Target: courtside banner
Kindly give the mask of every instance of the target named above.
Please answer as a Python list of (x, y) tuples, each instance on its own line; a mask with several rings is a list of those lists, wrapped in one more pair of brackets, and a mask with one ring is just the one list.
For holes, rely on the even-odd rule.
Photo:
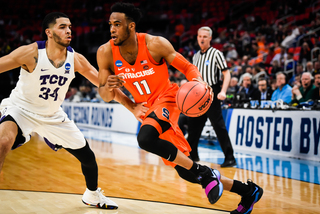
[(320, 111), (309, 111), (305, 110), (282, 111), (243, 109), (228, 109), (225, 119), (227, 127), (233, 147), (237, 150), (244, 150), (254, 152), (260, 152), (302, 159), (320, 161), (319, 134), (320, 136)]
[(107, 130), (135, 134), (137, 133), (138, 126), (138, 122), (134, 115), (121, 104), (97, 103), (80, 103), (64, 102), (62, 105), (63, 110), (66, 112), (70, 120), (73, 120), (77, 125), (86, 127), (95, 128), (99, 128)]

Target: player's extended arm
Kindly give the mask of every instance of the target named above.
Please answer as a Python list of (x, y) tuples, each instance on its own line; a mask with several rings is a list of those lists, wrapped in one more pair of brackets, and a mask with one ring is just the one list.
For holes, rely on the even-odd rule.
[(163, 58), (170, 64), (176, 68), (185, 75), (188, 80), (190, 81), (194, 80), (200, 82), (205, 85), (210, 90), (210, 94), (213, 95), (212, 88), (205, 82), (204, 82), (198, 69), (198, 68), (186, 60), (180, 53), (176, 52), (170, 42), (166, 39), (162, 37), (150, 37), (150, 42), (148, 46), (149, 51), (152, 56), (156, 56), (158, 58)]
[(122, 86), (123, 82), (121, 77), (113, 74), (112, 70), (113, 62), (111, 47), (108, 47), (109, 43), (103, 45), (98, 49), (97, 56), (97, 60), (99, 68), (99, 73), (98, 77), (99, 81), (99, 93), (102, 99), (107, 102), (114, 100), (120, 103), (126, 107), (130, 111), (131, 111), (138, 120), (141, 121), (141, 116), (144, 116), (148, 109), (148, 108), (144, 107), (144, 103), (137, 104), (133, 102), (118, 88)]
[(87, 79), (93, 84), (98, 87), (99, 85), (98, 75), (98, 71), (92, 66), (84, 56), (78, 53), (75, 53), (74, 62), (75, 60), (75, 71), (79, 72), (79, 73)]
[[(119, 90), (118, 88), (122, 86), (123, 80), (120, 79), (120, 77), (116, 76), (112, 70), (112, 64), (113, 58), (110, 44), (108, 43), (99, 47), (98, 51), (97, 52), (97, 61), (99, 69), (99, 73), (98, 77), (99, 83), (99, 93), (101, 97), (104, 101), (109, 102), (115, 99), (115, 91)], [(118, 94), (118, 99), (119, 99), (119, 95), (120, 97), (122, 96)]]
[(33, 71), (35, 64), (37, 61), (37, 47), (36, 43), (32, 43), (32, 44), (24, 46), (22, 46), (16, 49), (9, 54), (0, 58), (0, 73), (11, 70), (18, 67), (23, 66), (26, 70)]
[(201, 80), (203, 80), (202, 79), (201, 75), (196, 66), (195, 66), (186, 60), (180, 53), (176, 52), (170, 42), (166, 39), (162, 37), (151, 37), (150, 41), (150, 45), (148, 45), (149, 50), (152, 55), (159, 55), (160, 57), (165, 59), (169, 64), (173, 66), (177, 69), (184, 74), (189, 81), (193, 80), (195, 78)]

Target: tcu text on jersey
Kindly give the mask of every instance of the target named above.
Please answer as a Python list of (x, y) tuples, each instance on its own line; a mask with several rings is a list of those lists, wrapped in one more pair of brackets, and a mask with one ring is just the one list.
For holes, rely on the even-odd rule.
[[(40, 85), (43, 85), (40, 90), (43, 93), (38, 96), (46, 100), (50, 97), (53, 97), (54, 101), (56, 101), (58, 97), (58, 92), (61, 86), (65, 85), (66, 81), (67, 83), (68, 78), (63, 76), (59, 76), (54, 74), (52, 75), (41, 75), (40, 78)], [(55, 84), (56, 86), (56, 88), (52, 90), (52, 87), (53, 89)], [(49, 85), (49, 86), (46, 85), (50, 84)]]

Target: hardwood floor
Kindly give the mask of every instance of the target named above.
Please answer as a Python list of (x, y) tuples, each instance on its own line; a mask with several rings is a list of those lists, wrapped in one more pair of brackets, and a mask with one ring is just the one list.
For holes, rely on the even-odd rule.
[[(212, 206), (208, 201), (204, 192), (199, 185), (188, 183), (179, 177), (173, 168), (164, 165), (158, 157), (141, 150), (136, 147), (108, 143), (95, 140), (88, 140), (91, 147), (95, 153), (99, 168), (99, 186), (105, 191), (105, 195), (111, 197), (119, 206), (118, 211), (103, 211), (86, 207), (81, 201), (81, 196), (85, 190), (85, 184), (79, 162), (65, 150), (53, 151), (36, 135), (25, 145), (9, 153), (6, 159), (3, 169), (0, 174), (0, 190), (25, 190), (23, 191), (0, 191), (0, 213), (105, 213), (226, 213), (236, 208), (240, 200), (240, 196), (225, 191), (219, 201)], [(320, 189), (319, 185), (236, 168), (228, 168), (222, 169), (216, 164), (199, 162), (219, 169), (223, 175), (238, 180), (245, 181), (250, 178), (264, 189), (264, 194), (261, 200), (255, 205), (252, 214), (259, 214), (272, 213), (283, 214), (301, 213), (308, 214), (319, 213), (320, 201)], [(61, 193), (73, 193), (71, 194), (59, 194)]]

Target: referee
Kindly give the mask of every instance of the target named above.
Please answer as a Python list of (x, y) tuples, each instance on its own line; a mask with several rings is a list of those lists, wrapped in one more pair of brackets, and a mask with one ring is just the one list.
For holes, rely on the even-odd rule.
[[(213, 127), (225, 157), (225, 161), (221, 164), (221, 167), (231, 167), (237, 165), (233, 153), (233, 149), (231, 143), (224, 121), (222, 114), (220, 100), (226, 99), (226, 93), (231, 77), (230, 73), (227, 67), (225, 59), (222, 52), (210, 46), (210, 42), (212, 38), (212, 30), (208, 27), (201, 27), (198, 31), (197, 40), (201, 50), (196, 53), (193, 57), (193, 64), (197, 66), (205, 82), (212, 87), (214, 94), (214, 99), (207, 113), (199, 117), (189, 117), (188, 122), (188, 141), (192, 149), (191, 154), (191, 158), (195, 161), (199, 161), (198, 150), (198, 143), (204, 126), (208, 117)], [(223, 77), (222, 89), (220, 85), (223, 73)]]

